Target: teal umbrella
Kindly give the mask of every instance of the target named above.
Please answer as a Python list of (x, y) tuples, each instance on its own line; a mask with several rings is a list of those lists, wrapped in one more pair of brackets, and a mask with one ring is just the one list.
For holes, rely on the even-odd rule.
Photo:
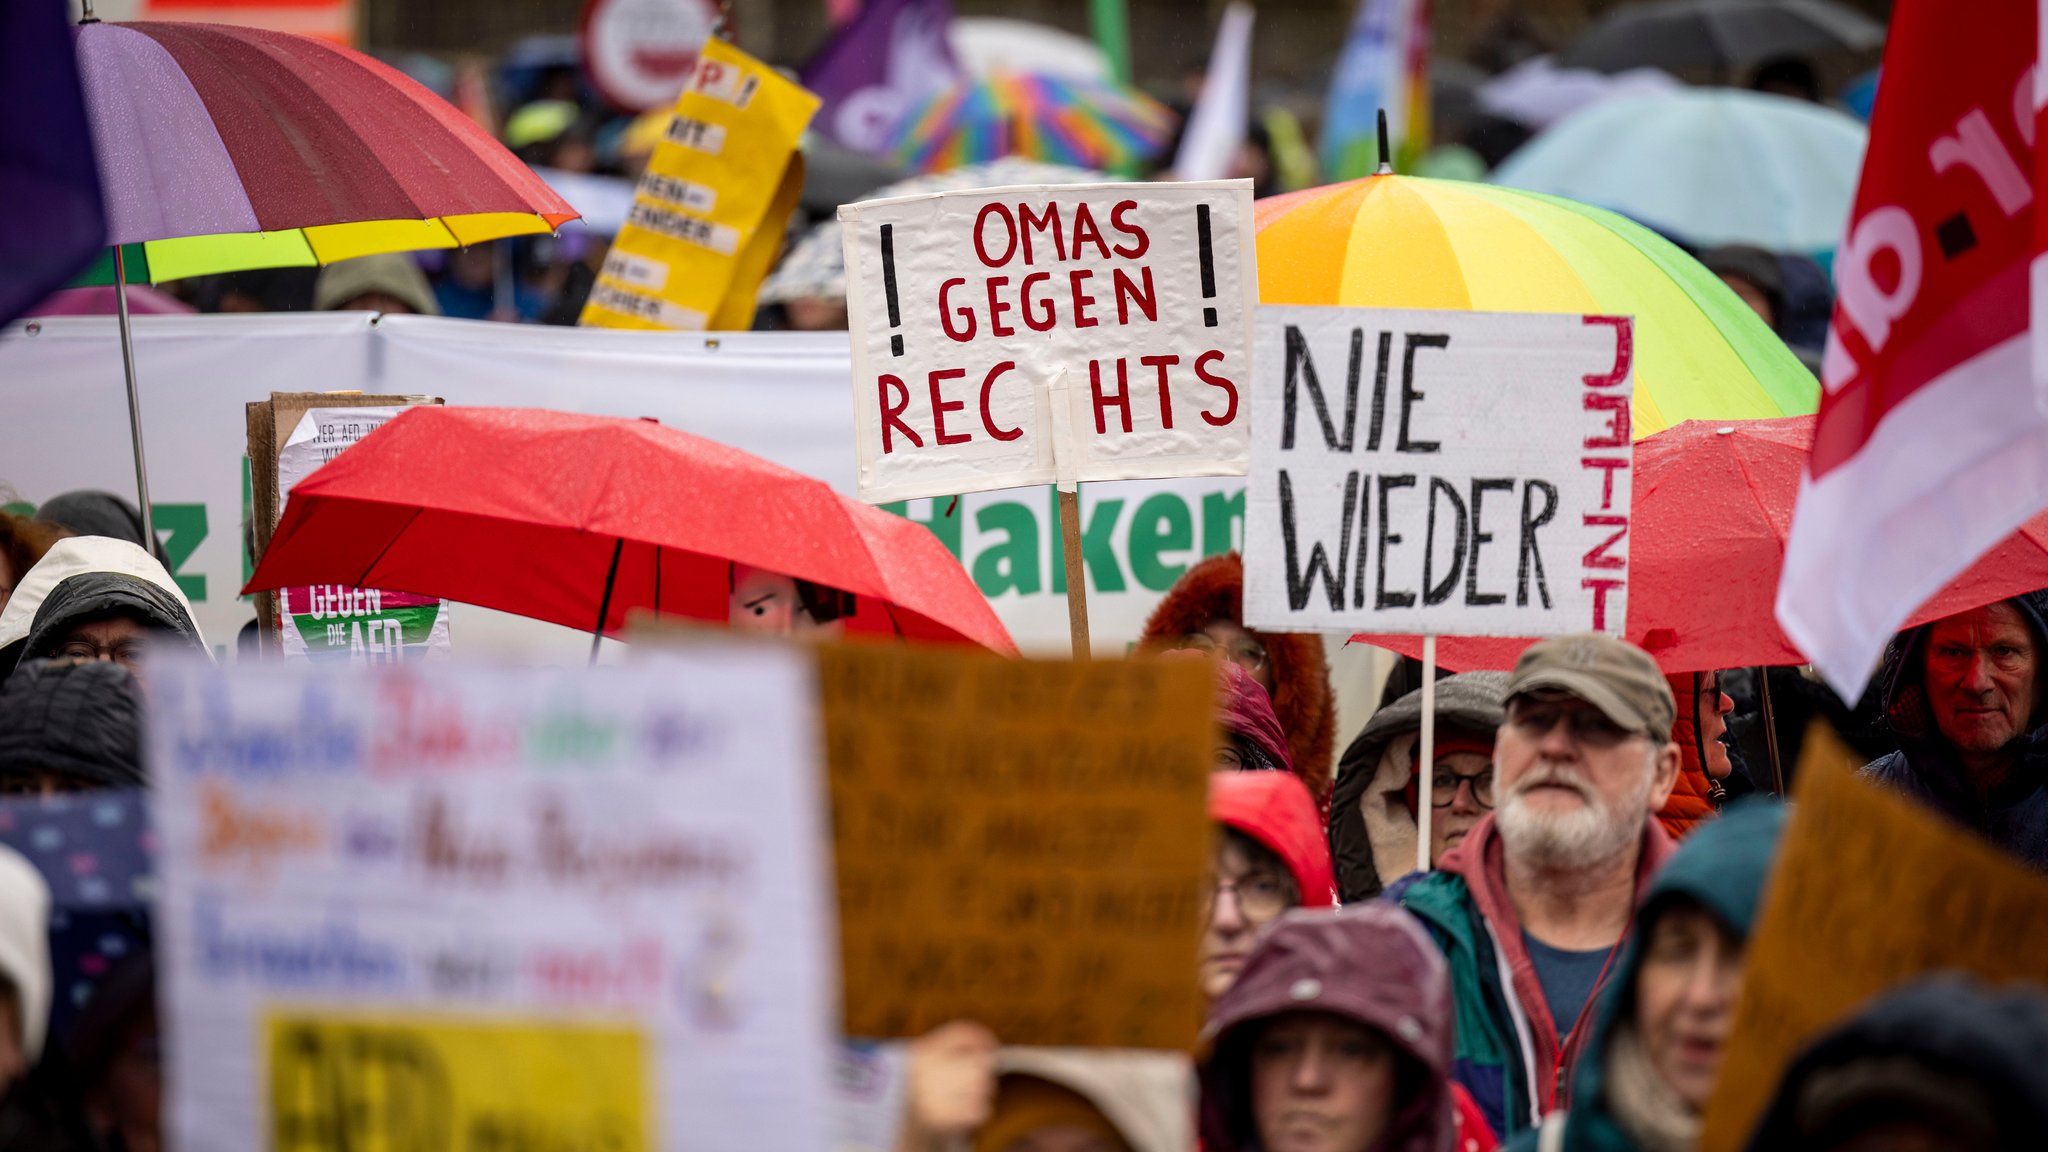
[(1799, 100), (1734, 89), (1690, 88), (1606, 100), (1566, 118), (1516, 151), (1490, 177), (1497, 184), (1561, 196), (1611, 209), (1698, 247), (1748, 243), (1777, 252), (1818, 254), (1833, 250), (1846, 223), (1860, 171), (1867, 129), (1850, 115)]

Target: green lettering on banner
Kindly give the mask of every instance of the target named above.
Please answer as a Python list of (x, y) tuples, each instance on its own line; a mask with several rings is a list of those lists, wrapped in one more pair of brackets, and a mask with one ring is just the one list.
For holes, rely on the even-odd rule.
[(998, 501), (985, 506), (976, 513), (976, 528), (985, 533), (1002, 532), (1005, 538), (1001, 543), (982, 548), (973, 559), (972, 576), (983, 595), (992, 598), (1014, 590), (1021, 595), (1037, 594), (1041, 588), (1039, 523), (1028, 505), (1013, 501)]
[[(248, 457), (245, 453), (242, 459), (242, 545), (240, 550), (242, 558), (242, 586), (246, 587), (253, 578), (255, 564), (254, 547), (255, 536), (253, 528), (255, 517), (254, 511), (252, 466)], [(254, 599), (254, 595), (244, 595), (237, 598), (246, 601)]]
[(207, 508), (203, 503), (151, 503), (154, 526), (160, 538), (168, 562), (166, 566), (180, 589), (190, 601), (196, 604), (207, 601), (207, 577), (203, 574), (183, 574), (179, 571), (208, 534)]
[[(1091, 590), (1101, 592), (1124, 592), (1126, 583), (1112, 544), (1112, 538), (1124, 504), (1122, 499), (1099, 500), (1089, 508), (1084, 507), (1081, 532), (1084, 570), (1089, 574)], [(1048, 487), (1046, 491), (1051, 512), (1049, 522), (1053, 527), (1051, 534), (1051, 591), (1056, 594), (1065, 594), (1064, 536), (1059, 526), (1057, 489)]]
[(1187, 570), (1189, 564), (1166, 564), (1161, 559), (1162, 553), (1191, 551), (1195, 542), (1192, 517), (1186, 501), (1175, 493), (1161, 492), (1146, 498), (1135, 510), (1129, 527), (1128, 550), (1132, 575), (1141, 586), (1152, 591), (1166, 592)]
[(37, 505), (24, 501), (14, 501), (0, 506), (0, 510), (15, 515), (26, 517), (32, 517)]
[(910, 514), (908, 501), (891, 502), (877, 505), (883, 510), (924, 525), (934, 533), (956, 558), (962, 558), (963, 517), (958, 515), (947, 516), (946, 512), (956, 498), (941, 497), (930, 500), (930, 518), (921, 518)]
[(1232, 493), (1213, 492), (1203, 495), (1203, 556), (1210, 556), (1241, 549), (1242, 524), (1245, 511), (1245, 489), (1239, 489)]

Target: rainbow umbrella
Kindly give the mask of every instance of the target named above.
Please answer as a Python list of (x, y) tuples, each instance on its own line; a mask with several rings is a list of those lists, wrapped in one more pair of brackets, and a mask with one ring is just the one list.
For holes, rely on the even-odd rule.
[[(74, 42), (107, 212), (110, 258), (85, 282), (155, 281), (252, 268), (322, 264), (368, 254), (468, 245), (520, 234), (547, 233), (578, 214), (478, 125), (415, 81), (376, 60), (325, 41), (251, 28), (180, 22), (103, 23), (93, 18), (89, 0)], [(146, 533), (153, 532), (125, 290), (117, 293), (140, 502)]]
[(1255, 206), (1260, 294), (1264, 303), (1494, 311), (1626, 314), (1636, 317), (1633, 433), (1638, 439), (1689, 419), (1749, 419), (1813, 413), (1817, 409), (1818, 383), (1776, 335), (1714, 275), (1660, 235), (1615, 214), (1553, 196), (1486, 185), (1376, 174), (1353, 181), (1260, 200)]
[(1115, 170), (1147, 160), (1165, 145), (1175, 125), (1173, 112), (1146, 95), (1114, 83), (1036, 73), (1002, 73), (942, 89), (910, 107), (886, 140), (890, 156), (918, 172), (935, 172), (1015, 156), (1080, 168)]

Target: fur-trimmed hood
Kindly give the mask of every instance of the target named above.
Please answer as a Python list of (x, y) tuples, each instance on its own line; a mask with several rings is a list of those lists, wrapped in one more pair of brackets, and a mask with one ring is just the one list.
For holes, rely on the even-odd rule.
[[(1294, 767), (1321, 807), (1327, 807), (1334, 755), (1336, 705), (1321, 637), (1311, 634), (1268, 633), (1250, 630), (1266, 648), (1274, 682), (1273, 709), (1288, 738)], [(1233, 552), (1207, 558), (1194, 565), (1170, 590), (1148, 620), (1139, 640), (1141, 649), (1158, 650), (1179, 637), (1200, 631), (1216, 618), (1242, 624), (1243, 567), (1241, 557)]]

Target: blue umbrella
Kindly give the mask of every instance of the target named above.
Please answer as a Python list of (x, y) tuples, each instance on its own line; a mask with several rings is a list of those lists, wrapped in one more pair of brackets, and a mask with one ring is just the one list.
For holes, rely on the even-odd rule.
[(1834, 248), (1846, 223), (1860, 172), (1867, 129), (1843, 112), (1790, 98), (1733, 89), (1690, 88), (1606, 101), (1568, 117), (1515, 152), (1491, 176), (1498, 184), (1552, 194), (1609, 208), (1694, 245), (1750, 244), (1779, 252), (1819, 254)]

